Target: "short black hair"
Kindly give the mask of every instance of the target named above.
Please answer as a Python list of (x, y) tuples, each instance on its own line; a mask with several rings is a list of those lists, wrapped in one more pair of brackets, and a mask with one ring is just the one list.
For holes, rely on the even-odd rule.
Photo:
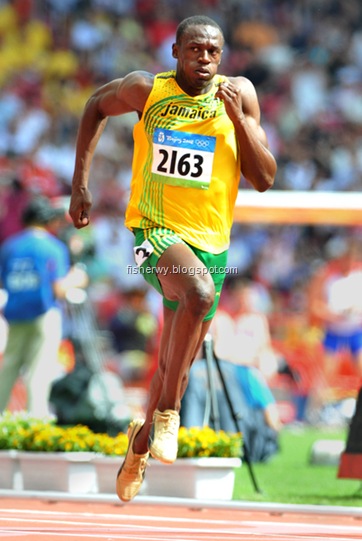
[(64, 215), (64, 209), (54, 207), (50, 201), (46, 197), (42, 196), (35, 197), (26, 205), (23, 211), (22, 216), (22, 222), (23, 226), (27, 227), (33, 225), (45, 225), (59, 217)]
[(201, 15), (195, 15), (184, 19), (179, 24), (176, 30), (176, 43), (179, 44), (183, 36), (188, 28), (192, 26), (211, 26), (219, 30), (224, 40), (223, 32), (220, 26), (214, 20), (207, 16)]

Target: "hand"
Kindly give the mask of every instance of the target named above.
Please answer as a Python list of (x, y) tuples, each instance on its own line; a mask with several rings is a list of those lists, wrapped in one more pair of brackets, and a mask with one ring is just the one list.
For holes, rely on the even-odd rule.
[(74, 226), (78, 229), (82, 228), (88, 225), (90, 221), (89, 214), (92, 204), (92, 197), (90, 191), (86, 188), (82, 188), (79, 190), (72, 192), (69, 209), (69, 213), (72, 219)]
[(243, 117), (242, 100), (242, 95), (241, 90), (239, 87), (227, 80), (220, 83), (217, 91), (215, 95), (216, 98), (221, 99), (224, 103), (226, 112), (231, 120), (238, 120)]

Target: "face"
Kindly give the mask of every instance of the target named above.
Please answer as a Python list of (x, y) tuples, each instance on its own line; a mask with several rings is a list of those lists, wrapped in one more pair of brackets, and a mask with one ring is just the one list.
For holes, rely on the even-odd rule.
[(176, 75), (177, 81), (181, 88), (190, 95), (196, 95), (204, 93), (208, 91), (221, 61), (223, 40), (222, 35), (218, 29), (211, 26), (191, 26), (185, 32), (179, 44), (174, 44), (172, 51), (173, 55), (177, 60), (177, 66)]

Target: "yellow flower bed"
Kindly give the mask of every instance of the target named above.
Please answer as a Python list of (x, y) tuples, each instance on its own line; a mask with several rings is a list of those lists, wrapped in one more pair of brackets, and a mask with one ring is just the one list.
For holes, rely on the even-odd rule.
[(241, 434), (235, 433), (227, 433), (223, 431), (215, 431), (209, 427), (197, 428), (198, 427), (190, 428), (180, 427), (178, 438), (178, 458), (210, 457), (240, 457), (242, 450), (242, 441)]
[[(55, 419), (35, 419), (22, 412), (13, 414), (6, 411), (0, 418), (0, 449), (10, 449), (45, 452), (93, 452), (110, 456), (124, 456), (127, 450), (128, 440), (126, 433), (120, 433), (114, 437), (104, 433), (95, 433), (87, 427), (82, 425), (63, 427), (56, 425)], [(240, 434), (233, 434), (222, 431), (217, 432), (208, 427), (187, 429), (182, 426), (179, 431), (178, 441), (179, 447), (178, 458), (213, 457), (241, 457), (242, 439)]]

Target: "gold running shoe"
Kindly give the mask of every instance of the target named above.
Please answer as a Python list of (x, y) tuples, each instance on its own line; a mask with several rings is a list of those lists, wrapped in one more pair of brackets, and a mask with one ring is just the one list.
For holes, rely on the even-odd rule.
[(127, 433), (129, 442), (127, 452), (123, 463), (117, 474), (116, 489), (118, 497), (123, 501), (127, 502), (131, 500), (136, 496), (140, 489), (145, 475), (145, 470), (147, 466), (147, 460), (149, 456), (149, 452), (142, 454), (135, 454), (133, 451), (133, 443), (136, 436), (144, 424), (144, 420), (136, 419), (130, 423)]
[(162, 412), (157, 409), (153, 413), (154, 432), (153, 439), (150, 448), (150, 452), (152, 457), (164, 463), (170, 464), (176, 461), (178, 449), (178, 434), (180, 423), (180, 418), (177, 411), (168, 409)]

